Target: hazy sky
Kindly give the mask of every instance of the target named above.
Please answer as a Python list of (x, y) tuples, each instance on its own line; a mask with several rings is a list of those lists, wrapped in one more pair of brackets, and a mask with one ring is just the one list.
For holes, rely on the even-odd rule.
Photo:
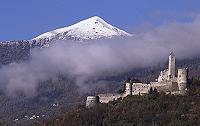
[(79, 21), (95, 15), (100, 16), (108, 22), (118, 27), (130, 32), (135, 30), (139, 26), (144, 24), (148, 24), (159, 25), (165, 22), (172, 21), (177, 21), (181, 22), (190, 21), (190, 17), (194, 14), (198, 13), (200, 9), (199, 7), (200, 1), (198, 0), (0, 0), (0, 41), (7, 40), (13, 40), (30, 39), (44, 32), (73, 24)]

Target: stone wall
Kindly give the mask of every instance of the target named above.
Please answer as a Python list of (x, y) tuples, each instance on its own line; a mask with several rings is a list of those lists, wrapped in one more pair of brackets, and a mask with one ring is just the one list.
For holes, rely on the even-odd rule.
[(175, 56), (173, 52), (171, 52), (169, 56), (169, 60), (168, 69), (168, 80), (175, 78), (175, 70), (176, 72), (175, 67)]
[(171, 92), (177, 90), (178, 90), (178, 84), (179, 83), (170, 81), (167, 81), (163, 82), (151, 82), (150, 84), (152, 88), (156, 88), (159, 92)]
[(88, 96), (86, 102), (86, 107), (90, 108), (94, 106), (98, 103), (98, 97), (96, 96)]
[(150, 84), (137, 83), (133, 83), (132, 88), (132, 94), (134, 95), (147, 94), (149, 92), (150, 88)]
[(124, 94), (101, 94), (97, 95), (99, 96), (99, 102), (102, 103), (108, 103), (109, 101), (113, 101), (118, 99), (119, 98), (123, 98), (124, 96)]
[(159, 77), (158, 78), (158, 82), (167, 81), (168, 79), (168, 69), (161, 71)]

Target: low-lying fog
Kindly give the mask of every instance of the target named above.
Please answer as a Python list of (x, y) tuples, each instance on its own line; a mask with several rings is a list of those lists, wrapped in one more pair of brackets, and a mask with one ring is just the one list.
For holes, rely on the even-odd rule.
[(0, 84), (2, 89), (3, 87), (8, 95), (13, 95), (17, 91), (21, 91), (28, 95), (34, 95), (38, 86), (38, 82), (46, 80), (55, 77), (59, 73), (72, 76), (76, 78), (78, 87), (84, 87), (84, 78), (97, 77), (102, 74), (108, 74), (112, 72), (123, 72), (130, 68), (134, 68), (145, 67), (155, 65), (166, 61), (171, 50), (173, 50), (176, 55), (179, 59), (190, 58), (200, 56), (200, 17), (196, 16), (192, 22), (184, 23), (178, 23), (176, 22), (156, 27), (147, 32), (136, 34), (132, 37), (128, 39), (119, 39), (84, 42), (81, 45), (79, 42), (63, 41), (59, 41), (54, 43), (51, 47), (43, 49), (33, 49), (31, 52), (31, 60), (18, 64), (14, 63), (4, 66), (0, 70)]

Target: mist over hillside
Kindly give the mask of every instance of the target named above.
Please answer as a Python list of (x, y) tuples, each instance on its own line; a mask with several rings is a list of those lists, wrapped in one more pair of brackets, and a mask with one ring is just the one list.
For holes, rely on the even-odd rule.
[[(105, 0), (98, 1), (90, 0), (85, 1), (79, 0), (1, 0), (0, 5), (0, 126), (6, 126), (57, 125), (77, 126), (100, 125), (124, 125), (151, 126), (164, 125), (183, 126), (192, 124), (196, 125), (200, 123), (200, 104), (199, 100), (200, 90), (200, 1), (174, 0), (163, 1), (157, 0), (125, 0), (127, 1)], [(94, 103), (98, 102), (103, 103), (111, 100), (115, 100), (112, 103), (100, 104), (91, 109), (87, 108), (88, 103)], [(124, 97), (131, 93), (137, 96), (129, 97)]]
[(50, 78), (55, 78), (59, 74), (69, 76), (75, 79), (76, 84), (79, 88), (80, 92), (89, 92), (92, 84), (87, 82), (92, 78), (97, 78), (102, 76), (124, 72), (134, 68), (142, 68), (157, 65), (165, 62), (170, 51), (174, 51), (177, 57), (180, 59), (194, 58), (200, 56), (200, 51), (199, 49), (200, 45), (199, 41), (200, 39), (198, 26), (200, 25), (200, 19), (198, 15), (192, 22), (182, 23), (175, 22), (157, 27), (150, 31), (138, 34), (128, 39), (111, 39), (95, 40), (84, 43), (79, 43), (67, 40), (55, 42), (49, 48), (41, 49), (35, 48), (30, 51), (30, 60), (19, 63), (13, 63), (3, 66), (0, 70), (0, 81), (1, 87), (5, 92), (7, 94), (11, 96), (15, 96), (16, 92), (22, 92), (28, 96), (33, 96), (37, 93), (38, 83), (49, 79)]

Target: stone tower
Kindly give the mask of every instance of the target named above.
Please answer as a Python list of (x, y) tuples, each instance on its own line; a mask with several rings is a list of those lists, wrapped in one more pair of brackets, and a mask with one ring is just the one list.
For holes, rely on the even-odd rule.
[(173, 52), (171, 52), (169, 56), (169, 60), (168, 71), (168, 80), (174, 79), (175, 77), (175, 56)]
[(130, 82), (126, 82), (125, 89), (125, 96), (132, 95), (132, 83)]
[(163, 80), (163, 71), (161, 71), (159, 77), (158, 78), (158, 82), (162, 82)]
[(88, 96), (86, 102), (86, 107), (89, 108), (93, 107), (94, 106), (98, 103), (98, 96)]
[(180, 93), (181, 94), (185, 94), (187, 89), (186, 87), (188, 79), (188, 69), (186, 68), (182, 69), (178, 69), (178, 86)]

